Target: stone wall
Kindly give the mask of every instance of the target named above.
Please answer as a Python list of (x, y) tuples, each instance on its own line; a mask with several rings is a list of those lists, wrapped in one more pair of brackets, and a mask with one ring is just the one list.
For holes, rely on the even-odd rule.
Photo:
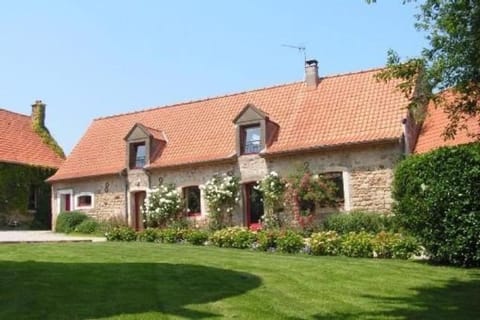
[[(52, 227), (54, 227), (57, 215), (60, 213), (59, 202), (60, 193), (65, 192), (71, 192), (72, 198), (71, 210), (75, 210), (84, 212), (100, 220), (107, 220), (114, 219), (124, 221), (126, 216), (125, 213), (125, 195), (124, 178), (117, 176), (111, 176), (107, 177), (99, 177), (88, 180), (55, 183), (52, 187)], [(76, 195), (93, 193), (93, 208), (89, 209), (79, 209), (76, 202)]]
[[(85, 212), (103, 219), (115, 216), (125, 217), (125, 207), (129, 207), (129, 217), (133, 211), (133, 192), (145, 190), (156, 187), (161, 183), (174, 183), (178, 188), (197, 185), (204, 185), (214, 174), (230, 172), (240, 177), (241, 184), (261, 180), (269, 171), (275, 171), (282, 176), (287, 176), (294, 172), (296, 167), (307, 167), (314, 172), (343, 171), (345, 200), (344, 210), (361, 209), (377, 211), (388, 211), (391, 207), (391, 185), (394, 166), (401, 156), (401, 150), (399, 144), (387, 144), (374, 146), (353, 147), (313, 153), (298, 154), (279, 157), (264, 158), (257, 155), (247, 155), (239, 157), (237, 162), (211, 165), (166, 168), (153, 171), (147, 174), (144, 170), (130, 170), (128, 177), (129, 187), (127, 199), (127, 206), (125, 206), (125, 193), (124, 178), (119, 175), (105, 178), (98, 178), (77, 182), (55, 184), (53, 191), (54, 213), (58, 210), (56, 206), (56, 191), (63, 189), (72, 189), (74, 193), (91, 192), (95, 193), (95, 207)], [(243, 204), (241, 200), (233, 218), (237, 224), (245, 224)], [(202, 192), (201, 199), (202, 215), (200, 219), (205, 218), (208, 213), (207, 205)], [(104, 192), (106, 183), (110, 184), (108, 192)]]

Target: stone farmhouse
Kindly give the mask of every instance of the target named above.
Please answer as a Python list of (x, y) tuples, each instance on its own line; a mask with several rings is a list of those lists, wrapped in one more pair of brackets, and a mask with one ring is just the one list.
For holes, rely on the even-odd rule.
[(50, 200), (50, 187), (44, 180), (53, 174), (64, 161), (63, 152), (45, 127), (45, 104), (37, 100), (32, 106), (32, 115), (26, 115), (13, 112), (0, 108), (0, 227), (14, 227), (23, 222), (36, 221), (36, 227), (50, 228), (50, 215), (51, 211)]
[(341, 204), (338, 210), (345, 211), (356, 209), (387, 211), (392, 207), (391, 184), (395, 164), (406, 154), (412, 152), (415, 145), (418, 127), (405, 110), (409, 101), (395, 88), (395, 82), (384, 83), (376, 80), (377, 69), (323, 77), (319, 77), (317, 60), (306, 61), (304, 81), (253, 90), (95, 119), (60, 169), (48, 180), (52, 186), (52, 220), (62, 211), (81, 210), (100, 219), (123, 219), (137, 229), (142, 229), (142, 218), (140, 209), (148, 189), (154, 188), (163, 183), (174, 183), (183, 193), (186, 199), (189, 214), (200, 219), (209, 215), (201, 186), (215, 174), (228, 173), (239, 176), (242, 187), (242, 192), (234, 217), (238, 225), (258, 224), (263, 208), (254, 184), (272, 170), (283, 176), (291, 174), (297, 166), (303, 166), (316, 173), (327, 173), (340, 189)]

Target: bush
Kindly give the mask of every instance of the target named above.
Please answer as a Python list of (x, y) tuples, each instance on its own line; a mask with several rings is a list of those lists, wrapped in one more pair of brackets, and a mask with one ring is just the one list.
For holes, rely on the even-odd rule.
[(322, 229), (327, 230), (335, 231), (340, 234), (346, 234), (350, 232), (356, 232), (365, 231), (371, 233), (377, 233), (381, 231), (392, 231), (396, 229), (394, 216), (387, 216), (386, 214), (371, 212), (353, 211), (349, 213), (337, 213), (329, 216), (322, 222)]
[(364, 231), (359, 232), (351, 232), (347, 234), (342, 237), (341, 250), (341, 254), (350, 257), (366, 257), (370, 258), (373, 257), (373, 235), (370, 234)]
[(310, 250), (311, 254), (316, 255), (336, 255), (340, 253), (341, 238), (336, 231), (328, 231), (324, 232), (320, 232), (312, 234), (309, 242), (310, 246)]
[(78, 225), (88, 218), (88, 217), (85, 213), (76, 211), (71, 211), (69, 212), (63, 212), (58, 215), (56, 222), (56, 229), (55, 227), (56, 232), (60, 232), (67, 233), (73, 232)]
[(257, 249), (263, 251), (267, 251), (273, 249), (275, 249), (277, 245), (277, 239), (279, 235), (279, 232), (275, 230), (265, 230), (257, 233)]
[(185, 229), (173, 228), (164, 228), (166, 229), (161, 229), (159, 232), (159, 237), (163, 243), (177, 243), (181, 242), (186, 239), (185, 238), (186, 231)]
[(209, 236), (208, 232), (200, 230), (189, 230), (185, 235), (185, 240), (189, 243), (193, 245), (204, 245), (206, 241), (207, 241)]
[(105, 234), (106, 237), (108, 241), (135, 241), (137, 237), (136, 231), (129, 227), (121, 226), (123, 227), (115, 227)]
[(84, 220), (79, 224), (75, 227), (75, 231), (81, 233), (86, 234), (90, 234), (94, 233), (98, 231), (100, 227), (100, 225), (97, 221), (93, 219), (88, 218)]
[(300, 235), (299, 234), (289, 230), (280, 234), (277, 239), (276, 242), (278, 250), (285, 253), (297, 253), (302, 249), (305, 247), (304, 240), (304, 238)]
[(426, 154), (412, 156), (401, 162), (396, 169), (393, 187), (393, 196), (396, 201), (394, 211), (403, 227), (418, 238), (433, 261), (463, 266), (480, 266), (480, 203), (479, 199), (480, 181), (480, 142), (472, 144), (438, 149)]
[(163, 227), (167, 226), (178, 219), (182, 219), (182, 201), (181, 196), (174, 184), (168, 184), (166, 185), (161, 185), (157, 188), (147, 191), (144, 206), (142, 210), (147, 226), (152, 227)]
[(243, 249), (251, 247), (254, 242), (255, 242), (256, 238), (255, 234), (247, 229), (242, 227), (232, 227), (216, 231), (211, 235), (210, 240), (213, 244), (219, 247), (232, 248), (236, 248)]
[(160, 240), (160, 233), (158, 229), (152, 228), (146, 228), (146, 229), (142, 231), (137, 234), (137, 238), (139, 241), (146, 242), (155, 242)]
[(401, 234), (395, 233), (384, 232), (382, 231), (376, 235), (373, 239), (373, 247), (376, 257), (381, 258), (392, 258), (407, 259), (417, 254), (420, 252), (418, 243), (415, 238), (402, 236)]

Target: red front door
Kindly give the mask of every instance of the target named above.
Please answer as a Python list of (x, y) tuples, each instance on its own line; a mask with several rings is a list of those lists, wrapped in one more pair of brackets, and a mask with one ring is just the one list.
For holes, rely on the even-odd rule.
[(146, 196), (146, 192), (145, 191), (142, 191), (134, 193), (134, 209), (133, 226), (137, 231), (142, 230), (143, 230), (143, 223), (142, 208)]
[(260, 220), (264, 212), (263, 201), (263, 197), (260, 191), (254, 188), (257, 184), (255, 182), (251, 183), (244, 184), (245, 196), (245, 205), (246, 223), (249, 228), (258, 229), (260, 226)]
[(71, 211), (71, 205), (70, 207), (71, 201), (71, 194), (65, 194), (64, 197), (64, 207), (65, 205), (64, 211)]

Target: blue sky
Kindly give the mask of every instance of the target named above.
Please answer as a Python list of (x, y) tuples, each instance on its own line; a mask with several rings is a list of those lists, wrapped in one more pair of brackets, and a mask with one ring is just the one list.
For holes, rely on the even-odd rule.
[(303, 76), (303, 56), (296, 50), (280, 46), (286, 44), (307, 46), (307, 58), (316, 58), (319, 62), (319, 71), (321, 76), (367, 69), (384, 65), (388, 48), (394, 48), (404, 57), (416, 55), (426, 43), (423, 35), (413, 28), (415, 5), (402, 5), (400, 0), (382, 0), (374, 5), (367, 5), (363, 0), (335, 1), (277, 0), (213, 1), (96, 1), (92, 0), (72, 1), (2, 1), (0, 8), (0, 107), (29, 115), (33, 101), (41, 98), (47, 105), (47, 126), (68, 155), (94, 118), (157, 106), (301, 80)]

